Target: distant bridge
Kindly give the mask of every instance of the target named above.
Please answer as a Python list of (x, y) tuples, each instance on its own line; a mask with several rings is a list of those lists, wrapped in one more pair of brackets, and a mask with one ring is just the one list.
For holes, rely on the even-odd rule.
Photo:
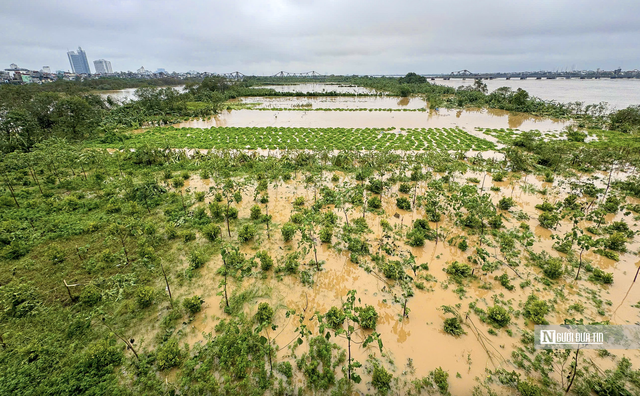
[[(431, 80), (473, 79), (486, 80), (503, 79), (507, 80), (516, 79), (524, 80), (529, 79), (545, 80), (564, 79), (599, 79), (603, 78), (616, 79), (640, 79), (640, 70), (636, 69), (628, 71), (623, 71), (619, 69), (612, 71), (597, 71), (591, 72), (567, 71), (563, 72), (559, 71), (554, 72), (548, 71), (526, 72), (496, 73), (475, 73), (465, 69), (447, 74), (419, 74)], [(248, 76), (238, 71), (220, 74), (219, 75), (231, 80), (240, 81), (248, 77), (279, 78), (296, 78), (325, 79), (329, 77), (341, 77), (338, 75), (324, 75), (315, 71), (301, 72), (293, 72), (281, 71), (273, 75), (267, 76)], [(370, 77), (402, 77), (405, 75), (391, 74), (385, 75), (367, 75)]]

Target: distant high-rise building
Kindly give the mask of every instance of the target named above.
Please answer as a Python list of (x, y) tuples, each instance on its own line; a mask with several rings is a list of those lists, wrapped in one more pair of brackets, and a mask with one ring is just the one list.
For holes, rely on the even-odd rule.
[(43, 66), (42, 71), (44, 73), (51, 73), (51, 70), (49, 66)]
[(94, 61), (94, 67), (97, 74), (109, 74), (113, 73), (112, 69), (111, 62), (103, 59), (99, 59)]
[(73, 73), (78, 74), (92, 74), (87, 60), (86, 53), (79, 46), (77, 53), (75, 51), (71, 51), (67, 52)]

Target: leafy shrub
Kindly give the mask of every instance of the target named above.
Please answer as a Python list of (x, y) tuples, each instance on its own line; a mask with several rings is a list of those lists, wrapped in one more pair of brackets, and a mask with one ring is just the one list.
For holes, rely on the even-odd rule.
[(388, 261), (382, 265), (382, 271), (385, 276), (390, 279), (395, 280), (401, 279), (405, 273), (402, 267), (402, 264), (398, 261)]
[(17, 318), (21, 318), (36, 312), (36, 309), (40, 304), (39, 300), (34, 289), (29, 285), (24, 283), (17, 285), (6, 285), (0, 288), (0, 296), (2, 296), (2, 307), (6, 316)]
[(487, 312), (487, 316), (490, 321), (497, 327), (505, 327), (510, 323), (511, 317), (507, 310), (501, 306), (494, 306), (488, 308)]
[(543, 212), (539, 217), (538, 219), (541, 226), (548, 229), (552, 229), (556, 226), (560, 219), (558, 215), (554, 213), (548, 212)]
[(471, 276), (472, 272), (472, 269), (470, 265), (465, 263), (461, 263), (457, 261), (452, 262), (445, 270), (446, 273), (455, 277), (465, 278)]
[(188, 260), (190, 268), (195, 269), (201, 268), (205, 263), (206, 263), (207, 259), (206, 255), (203, 252), (196, 250), (189, 252)]
[(203, 202), (206, 194), (204, 193), (206, 192), (198, 191), (196, 192), (195, 193), (195, 197), (196, 201), (201, 202)]
[(532, 294), (528, 298), (524, 305), (523, 314), (524, 317), (529, 319), (536, 324), (546, 324), (548, 323), (545, 318), (545, 316), (549, 311), (549, 307), (546, 302), (547, 301), (540, 300), (537, 296)]
[(254, 205), (250, 210), (250, 219), (252, 220), (256, 220), (260, 219), (262, 212), (261, 214), (261, 210), (260, 206), (256, 205)]
[(466, 239), (463, 239), (459, 242), (458, 242), (457, 246), (460, 250), (465, 251), (468, 249), (468, 244)]
[(211, 215), (214, 220), (222, 220), (224, 217), (225, 211), (225, 207), (218, 202), (214, 201), (209, 203), (209, 210)]
[(285, 261), (283, 269), (286, 274), (296, 274), (298, 271), (300, 263), (299, 261), (300, 255), (298, 252), (293, 252), (288, 254), (285, 258)]
[(273, 260), (267, 251), (259, 251), (256, 255), (259, 259), (261, 263), (261, 269), (262, 271), (266, 271), (270, 270), (273, 266)]
[(544, 265), (543, 270), (544, 275), (550, 279), (557, 279), (561, 277), (563, 273), (563, 266), (562, 259), (558, 258), (550, 258), (545, 261)]
[(424, 246), (425, 241), (425, 237), (424, 233), (420, 230), (415, 228), (413, 229), (407, 233), (407, 239), (408, 237), (407, 244), (410, 246), (415, 247), (419, 247)]
[(497, 172), (492, 175), (492, 180), (498, 182), (502, 182), (507, 175), (506, 172)]
[(291, 379), (293, 376), (293, 368), (290, 362), (279, 362), (277, 366), (277, 371), (284, 375), (287, 379)]
[(182, 237), (183, 242), (187, 243), (188, 242), (193, 241), (196, 239), (196, 235), (195, 232), (188, 230), (184, 230), (180, 233), (181, 239)]
[(331, 242), (333, 235), (333, 229), (330, 227), (323, 227), (320, 231), (319, 233), (319, 237), (321, 241), (321, 242), (326, 243), (331, 243)]
[(542, 394), (542, 390), (536, 385), (528, 381), (519, 381), (517, 387), (518, 390), (521, 395), (522, 396), (541, 396)]
[(258, 305), (258, 310), (255, 316), (256, 321), (260, 324), (266, 324), (271, 322), (273, 318), (274, 314), (273, 310), (267, 302), (263, 302)]
[(189, 298), (185, 298), (183, 301), (183, 306), (191, 316), (201, 311), (202, 305), (204, 301), (202, 300), (200, 296), (196, 295)]
[(391, 382), (394, 376), (385, 369), (385, 368), (378, 364), (374, 364), (373, 368), (372, 381), (372, 386), (377, 389), (380, 393), (385, 394), (390, 390), (391, 386)]
[(207, 224), (202, 230), (203, 235), (211, 242), (215, 241), (220, 238), (221, 234), (221, 227), (217, 225), (213, 224)]
[(375, 330), (378, 318), (378, 314), (373, 306), (366, 304), (364, 308), (358, 308), (358, 317), (360, 326), (364, 329), (371, 329)]
[(234, 200), (236, 203), (240, 203), (242, 200), (242, 194), (238, 191), (236, 191), (233, 195)]
[(252, 224), (244, 224), (238, 233), (238, 240), (243, 243), (247, 242), (251, 240), (256, 236), (257, 232), (256, 227)]
[(305, 202), (305, 198), (301, 196), (295, 198), (293, 204), (295, 207), (299, 207), (304, 206)]
[(614, 232), (614, 233), (604, 240), (604, 246), (608, 249), (619, 252), (626, 252), (626, 237), (624, 233), (619, 231)]
[(178, 342), (175, 338), (171, 338), (163, 345), (157, 349), (156, 358), (156, 362), (159, 369), (163, 370), (179, 366), (182, 360), (182, 353), (179, 346)]
[(344, 323), (346, 316), (343, 310), (334, 306), (330, 308), (330, 309), (325, 316), (326, 321), (328, 325), (332, 328), (336, 329), (340, 327)]
[(516, 205), (515, 201), (510, 197), (504, 197), (499, 200), (499, 201), (498, 205), (499, 209), (507, 211)]
[(598, 268), (594, 268), (593, 272), (589, 277), (588, 279), (593, 282), (607, 284), (612, 284), (613, 282), (613, 275), (612, 273), (608, 273)]
[(367, 186), (367, 190), (375, 194), (381, 194), (383, 189), (383, 184), (381, 180), (377, 179), (372, 179)]
[(382, 203), (381, 199), (377, 196), (374, 196), (370, 198), (367, 203), (368, 207), (372, 209), (380, 209), (382, 205)]
[(449, 334), (456, 336), (461, 336), (459, 335), (465, 334), (460, 321), (457, 317), (453, 317), (445, 319), (444, 324), (444, 331)]
[(400, 197), (396, 199), (396, 203), (398, 208), (404, 210), (408, 211), (411, 210), (411, 204), (409, 200), (405, 197)]
[(509, 283), (511, 282), (510, 281), (509, 276), (505, 273), (500, 276), (495, 276), (494, 279), (499, 281), (502, 286), (511, 291), (512, 290), (516, 287)]
[(289, 222), (286, 222), (282, 227), (281, 231), (284, 241), (287, 242), (292, 240), (297, 230), (297, 226), (293, 223)]
[(155, 290), (149, 286), (145, 286), (147, 287), (142, 287), (137, 290), (136, 295), (136, 301), (138, 305), (141, 309), (147, 308), (153, 304), (155, 296)]
[(79, 300), (82, 304), (89, 306), (94, 306), (99, 303), (102, 299), (102, 292), (94, 285), (90, 284), (83, 289), (80, 295)]
[(399, 191), (402, 193), (409, 194), (412, 188), (412, 186), (408, 183), (401, 183), (399, 187)]
[(448, 378), (449, 374), (440, 367), (431, 372), (433, 379), (441, 394), (446, 395), (448, 394), (448, 389), (449, 385), (448, 382)]

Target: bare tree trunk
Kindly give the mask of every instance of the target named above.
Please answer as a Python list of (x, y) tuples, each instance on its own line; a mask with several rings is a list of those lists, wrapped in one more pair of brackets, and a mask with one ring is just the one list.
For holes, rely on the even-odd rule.
[(172, 296), (169, 283), (167, 278), (166, 273), (163, 267), (162, 263), (160, 263), (161, 268), (164, 278), (169, 296), (170, 300), (170, 303), (173, 309), (173, 303)]
[(578, 354), (580, 349), (578, 348), (576, 351), (575, 358), (574, 371), (570, 382), (566, 390), (565, 394), (568, 394), (576, 376), (578, 368)]

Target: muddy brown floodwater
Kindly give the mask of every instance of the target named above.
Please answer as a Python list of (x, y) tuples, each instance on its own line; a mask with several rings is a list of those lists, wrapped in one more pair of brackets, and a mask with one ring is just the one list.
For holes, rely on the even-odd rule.
[(524, 130), (559, 131), (570, 125), (569, 121), (548, 119), (529, 115), (498, 110), (473, 109), (457, 110), (440, 109), (423, 112), (413, 111), (408, 112), (386, 111), (279, 111), (257, 110), (236, 110), (224, 111), (208, 120), (191, 120), (174, 125), (178, 127), (205, 128), (218, 127), (297, 127), (320, 128), (338, 127), (351, 128), (449, 128), (460, 127), (470, 132), (478, 128), (490, 128), (494, 129), (509, 128)]
[[(583, 317), (587, 321), (609, 321), (613, 324), (632, 324), (640, 321), (640, 310), (632, 306), (640, 300), (640, 284), (632, 284), (633, 275), (640, 262), (634, 253), (621, 254), (619, 263), (590, 252), (584, 255), (585, 261), (614, 274), (613, 285), (598, 285), (586, 280), (586, 274), (576, 283), (568, 274), (548, 288), (537, 281), (542, 275), (539, 268), (527, 265), (523, 254), (521, 264), (513, 270), (503, 267), (493, 273), (476, 272), (477, 279), (465, 284), (464, 293), (453, 292), (459, 286), (450, 281), (443, 269), (453, 261), (468, 262), (468, 256), (478, 243), (478, 235), (468, 235), (470, 248), (465, 252), (448, 243), (427, 241), (424, 247), (408, 247), (402, 238), (397, 241), (401, 254), (413, 253), (417, 264), (427, 263), (430, 269), (421, 273), (433, 276), (424, 290), (415, 289), (415, 295), (408, 300), (409, 318), (401, 319), (402, 306), (393, 299), (400, 294), (399, 287), (376, 271), (370, 272), (350, 261), (348, 251), (326, 244), (318, 245), (318, 259), (323, 262), (322, 270), (313, 275), (313, 287), (303, 286), (298, 276), (285, 276), (279, 281), (271, 271), (266, 278), (254, 277), (230, 285), (230, 294), (251, 288), (263, 291), (264, 296), (244, 305), (247, 315), (254, 315), (259, 302), (266, 301), (276, 308), (275, 322), (279, 328), (270, 334), (281, 348), (277, 356), (280, 361), (293, 359), (287, 347), (296, 337), (294, 319), (284, 317), (287, 308), (306, 313), (305, 322), (317, 336), (317, 322), (308, 320), (314, 312), (325, 313), (332, 306), (340, 306), (349, 290), (356, 289), (362, 305), (373, 305), (379, 315), (377, 329), (384, 343), (384, 358), (376, 347), (353, 349), (354, 357), (363, 364), (370, 353), (382, 359), (401, 381), (421, 378), (439, 366), (449, 372), (450, 392), (455, 395), (466, 395), (487, 376), (485, 369), (520, 370), (511, 362), (511, 352), (522, 346), (520, 340), (523, 330), (533, 331), (532, 323), (525, 326), (523, 316), (513, 317), (509, 327), (514, 336), (501, 329), (496, 336), (488, 334), (490, 327), (471, 312), (466, 320), (466, 335), (454, 337), (443, 332), (443, 321), (447, 316), (439, 308), (444, 305), (457, 306), (463, 317), (472, 301), (484, 309), (494, 305), (493, 298), (505, 301), (515, 310), (521, 310), (525, 300), (532, 291), (554, 307), (547, 317), (551, 324), (560, 324), (568, 317)], [(561, 235), (572, 227), (570, 221), (562, 221), (557, 230), (548, 230), (539, 226), (537, 219), (540, 212), (534, 206), (547, 200), (554, 202), (567, 196), (567, 188), (563, 182), (546, 183), (532, 175), (522, 180), (495, 182), (487, 175), (483, 188), (496, 204), (502, 196), (512, 196), (518, 204), (510, 213), (504, 212), (506, 229), (518, 228), (524, 222), (535, 233), (533, 251), (560, 257), (565, 255), (553, 250), (552, 233)], [(215, 334), (214, 325), (226, 316), (221, 309), (221, 297), (216, 295), (220, 278), (214, 273), (222, 264), (219, 255), (210, 259), (194, 283), (176, 288), (175, 295), (179, 298), (197, 293), (204, 298), (203, 312), (181, 330), (185, 342), (191, 345), (204, 342), (206, 333)], [(378, 242), (382, 236), (381, 218), (404, 234), (414, 219), (425, 217), (423, 209), (404, 211), (396, 208), (395, 197), (403, 196), (396, 185), (383, 196), (383, 214), (366, 213), (365, 217), (372, 232), (365, 235), (373, 252), (379, 252)], [(270, 184), (268, 209), (275, 225), (289, 221), (295, 197), (303, 196), (308, 205), (314, 201), (315, 191), (304, 184), (299, 173), (297, 180)], [(272, 228), (270, 240), (263, 229), (255, 242), (242, 245), (241, 250), (250, 258), (259, 250), (267, 250), (278, 263), (288, 253), (298, 249), (298, 235), (293, 242), (284, 243), (277, 227)], [(216, 191), (215, 181), (193, 177), (186, 181), (183, 192)], [(248, 186), (239, 205), (239, 219), (248, 218), (253, 202), (253, 184)], [(614, 360), (598, 357), (596, 351), (582, 351), (601, 370), (613, 368)], [(436, 225), (448, 237), (467, 234), (448, 219)], [(356, 181), (339, 173), (340, 180), (337, 184), (327, 181), (333, 173), (324, 173), (324, 186), (356, 185)], [(516, 288), (512, 291), (503, 288), (493, 277), (506, 272)], [(587, 293), (591, 289), (605, 302), (603, 315), (595, 308)], [(339, 229), (344, 220), (343, 212), (329, 206), (323, 210), (336, 212), (340, 225), (334, 229), (334, 243), (338, 242)], [(640, 351), (630, 350), (621, 352), (637, 367), (640, 363)], [(484, 180), (485, 173), (471, 173), (454, 177), (460, 183), (470, 176)], [(157, 324), (153, 322), (139, 331), (148, 336), (157, 332)], [(499, 394), (509, 395), (513, 390), (494, 383), (491, 388)], [(370, 383), (363, 382), (356, 387), (360, 394), (373, 392)], [(580, 316), (568, 309), (574, 303), (583, 304), (585, 311)], [(361, 208), (353, 208), (347, 213), (350, 219), (363, 216)], [(548, 189), (547, 196), (528, 192), (531, 186)], [(639, 251), (640, 245), (636, 238), (628, 244), (629, 252)], [(607, 218), (607, 222), (629, 218), (620, 212)], [(517, 220), (514, 215), (518, 210), (529, 216), (528, 220)], [(231, 239), (223, 232), (224, 239), (235, 243), (237, 236), (234, 225)], [(420, 182), (416, 193), (424, 193), (427, 184)], [(534, 283), (523, 289), (518, 284), (528, 279)], [(296, 373), (295, 385), (303, 387), (303, 379)], [(501, 253), (495, 248), (486, 248), (499, 259)], [(331, 338), (341, 346), (346, 348), (346, 340)], [(308, 262), (314, 255), (310, 252), (302, 262)], [(212, 199), (212, 193), (205, 198), (205, 207)], [(306, 348), (306, 343), (297, 350), (299, 356)], [(502, 188), (499, 192), (488, 190), (492, 186)], [(559, 372), (550, 375), (559, 382)], [(409, 361), (416, 371), (408, 371)]]

